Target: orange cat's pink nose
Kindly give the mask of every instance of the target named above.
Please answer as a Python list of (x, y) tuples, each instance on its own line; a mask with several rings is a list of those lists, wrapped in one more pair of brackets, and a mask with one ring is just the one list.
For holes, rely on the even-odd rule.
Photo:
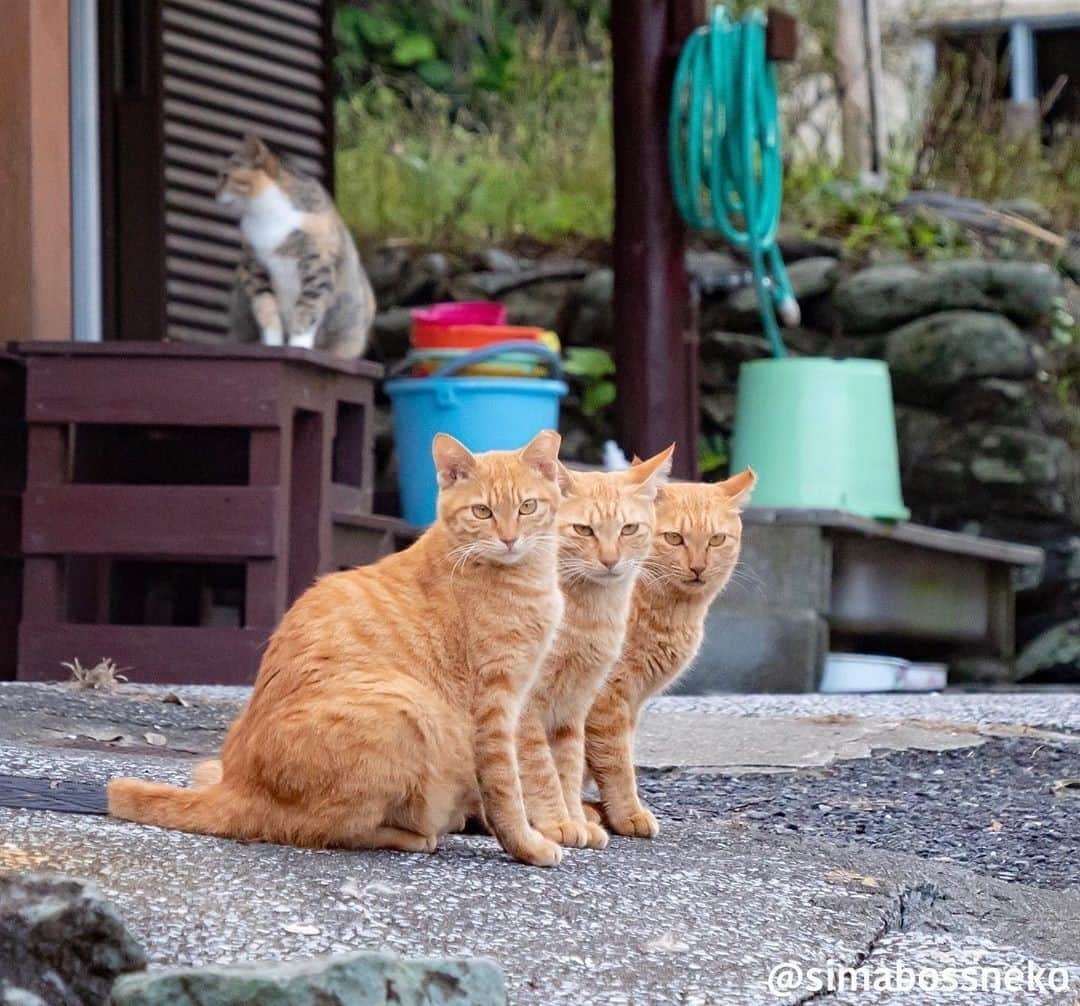
[(700, 579), (705, 569), (705, 565), (695, 565), (690, 567), (690, 571), (694, 574), (695, 577)]
[(612, 558), (605, 558), (601, 559), (602, 564), (609, 570), (612, 570), (618, 563), (618, 558), (610, 559)]
[(516, 537), (512, 538), (499, 538), (506, 546), (508, 552), (512, 551), (518, 539)]

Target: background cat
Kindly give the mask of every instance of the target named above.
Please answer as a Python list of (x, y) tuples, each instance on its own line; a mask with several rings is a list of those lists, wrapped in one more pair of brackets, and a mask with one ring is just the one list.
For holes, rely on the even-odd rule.
[(287, 345), (324, 350), (342, 358), (363, 356), (376, 309), (374, 294), (351, 236), (324, 188), (283, 161), (255, 136), (248, 133), (241, 149), (229, 159), (221, 175), (217, 196), (219, 203), (240, 210), (242, 255), (231, 305), (231, 333), (241, 341), (259, 341), (272, 346)]
[(585, 764), (584, 740), (585, 718), (594, 696), (621, 652), (634, 584), (650, 550), (655, 521), (654, 498), (669, 469), (673, 447), (624, 472), (573, 472), (563, 468), (560, 482), (564, 497), (558, 512), (560, 586), (565, 600), (565, 614), (555, 641), (523, 709), (518, 728), (518, 758), (527, 812), (531, 822), (545, 836), (568, 846), (603, 848), (609, 839), (602, 827), (586, 820), (580, 794)]
[(638, 798), (633, 760), (633, 737), (642, 704), (649, 697), (667, 688), (686, 668), (700, 649), (708, 607), (726, 586), (738, 562), (741, 544), (741, 509), (748, 500), (756, 480), (753, 470), (747, 469), (718, 484), (675, 483), (663, 486), (656, 504), (656, 527), (650, 557), (635, 587), (626, 637), (620, 658), (594, 701), (586, 722), (586, 754), (588, 769), (599, 788), (604, 822), (619, 835), (654, 837), (660, 829), (656, 819)]

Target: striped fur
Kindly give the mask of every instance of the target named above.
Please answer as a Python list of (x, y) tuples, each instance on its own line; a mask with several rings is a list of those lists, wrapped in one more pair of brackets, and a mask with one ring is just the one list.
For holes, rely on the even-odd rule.
[(560, 582), (566, 603), (565, 618), (523, 711), (518, 728), (518, 755), (526, 807), (531, 823), (545, 836), (568, 846), (604, 848), (609, 838), (600, 825), (586, 821), (581, 795), (584, 766), (585, 716), (598, 689), (621, 651), (634, 583), (649, 553), (655, 518), (654, 501), (658, 486), (666, 476), (673, 448), (624, 473), (563, 473), (564, 498), (557, 518), (560, 546)]
[(700, 647), (708, 608), (728, 583), (738, 561), (741, 542), (741, 508), (749, 498), (756, 477), (749, 468), (720, 484), (672, 484), (664, 487), (656, 505), (656, 525), (651, 554), (634, 590), (629, 622), (621, 656), (592, 705), (586, 721), (586, 756), (588, 770), (599, 787), (604, 822), (619, 835), (654, 838), (660, 826), (638, 797), (633, 762), (633, 735), (643, 701), (669, 687), (691, 662)]

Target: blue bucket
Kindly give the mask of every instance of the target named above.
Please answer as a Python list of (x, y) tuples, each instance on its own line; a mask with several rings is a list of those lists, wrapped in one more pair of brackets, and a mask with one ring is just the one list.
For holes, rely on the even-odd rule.
[[(559, 403), (569, 389), (561, 379), (561, 366), (558, 355), (540, 343), (515, 341), (490, 345), (451, 361), (426, 378), (406, 378), (390, 380), (383, 386), (391, 401), (398, 463), (398, 478), (404, 519), (413, 525), (426, 526), (434, 521), (436, 513), (437, 480), (431, 453), (432, 440), (437, 433), (449, 433), (474, 452), (520, 448), (542, 429), (558, 429)], [(552, 378), (453, 377), (460, 370), (509, 352), (534, 354), (549, 365)]]

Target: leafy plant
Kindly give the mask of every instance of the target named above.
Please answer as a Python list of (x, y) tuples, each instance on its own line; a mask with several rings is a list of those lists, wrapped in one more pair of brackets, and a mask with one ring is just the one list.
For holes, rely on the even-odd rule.
[(615, 373), (615, 366), (609, 351), (591, 347), (570, 347), (566, 352), (563, 367), (566, 374), (577, 379), (583, 386), (581, 397), (581, 412), (587, 417), (593, 417), (612, 404), (616, 396), (616, 387), (612, 378)]
[(727, 439), (719, 432), (710, 434), (703, 434), (699, 436), (698, 449), (698, 465), (701, 475), (707, 475), (716, 473), (728, 464), (730, 459)]

